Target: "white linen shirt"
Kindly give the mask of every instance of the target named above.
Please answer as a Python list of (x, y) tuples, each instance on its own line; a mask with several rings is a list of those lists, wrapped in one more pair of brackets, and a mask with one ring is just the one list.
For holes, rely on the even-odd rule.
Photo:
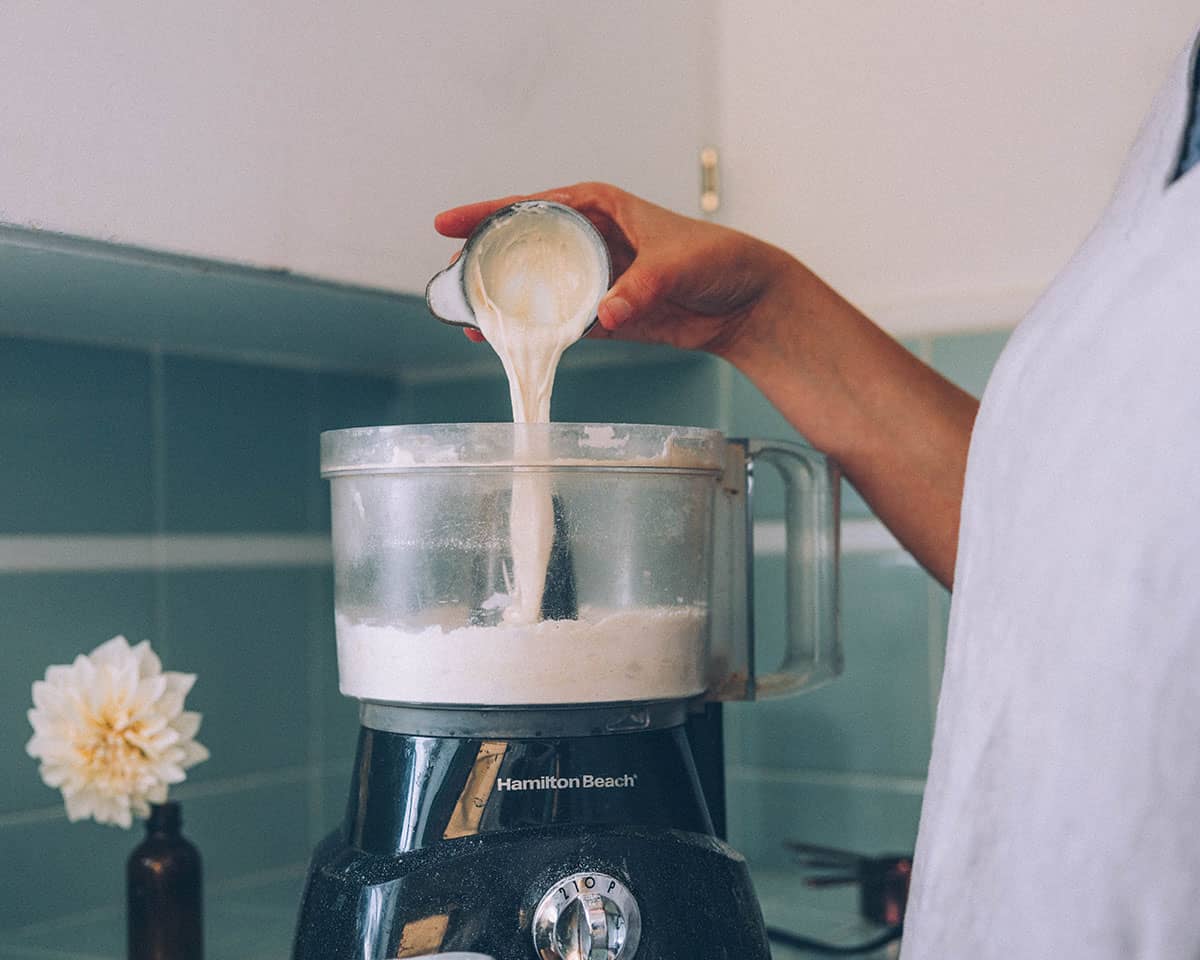
[(1191, 104), (1192, 43), (1178, 60), (1133, 149), (1110, 207), (1082, 248), (1014, 333), (985, 391), (969, 452), (946, 663), (902, 955), (905, 960), (968, 960), (1200, 958), (1200, 165), (1173, 183)]

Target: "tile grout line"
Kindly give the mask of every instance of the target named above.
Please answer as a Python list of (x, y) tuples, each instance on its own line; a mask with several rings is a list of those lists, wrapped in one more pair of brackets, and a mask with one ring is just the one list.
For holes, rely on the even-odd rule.
[(17, 573), (102, 571), (159, 571), (209, 569), (324, 567), (333, 562), (329, 534), (231, 534), (33, 535), (0, 536), (0, 572)]
[[(151, 570), (162, 574), (177, 570), (269, 568), (325, 568), (332, 564), (332, 547), (328, 533), (276, 534), (32, 535), (0, 536), (0, 573), (18, 573)], [(846, 555), (899, 551), (903, 550), (881, 521), (866, 518), (842, 520), (841, 552)], [(756, 555), (768, 557), (782, 555), (784, 547), (784, 521), (766, 520), (755, 523)], [(157, 620), (160, 628), (165, 620)]]
[[(321, 430), (320, 399), (320, 375), (314, 372), (307, 375), (308, 385), (308, 402), (307, 421), (308, 433), (314, 443), (318, 443)], [(320, 533), (322, 519), (320, 515), (321, 499), (318, 486), (310, 482), (305, 488), (305, 518), (307, 531)]]
[(808, 769), (785, 769), (735, 764), (727, 767), (727, 777), (732, 780), (751, 781), (797, 785), (802, 784), (833, 787), (851, 787), (891, 791), (900, 793), (922, 795), (925, 784), (925, 777), (912, 777), (892, 775)]
[[(280, 768), (267, 771), (222, 778), (214, 780), (185, 783), (173, 789), (173, 795), (180, 799), (193, 800), (238, 793), (267, 786), (286, 785), (301, 782), (308, 776), (309, 769), (306, 765)], [(66, 820), (65, 807), (61, 804), (0, 814), (0, 830)], [(350, 769), (350, 762), (330, 762), (317, 765), (319, 776)]]
[[(110, 906), (96, 907), (59, 917), (38, 921), (20, 926), (13, 930), (5, 933), (16, 933), (22, 936), (29, 936), (51, 931), (58, 932), (65, 926), (82, 926), (111, 915), (114, 908)], [(54, 953), (55, 957), (72, 956), (74, 955)], [(4, 944), (9, 948), (13, 944)], [(39, 949), (52, 949), (50, 948), (35, 948)]]
[[(309, 848), (313, 847), (319, 840), (324, 818), (324, 801), (320, 770), (320, 763), (325, 743), (325, 715), (321, 683), (325, 668), (325, 647), (317, 625), (317, 619), (321, 604), (321, 582), (317, 571), (311, 570), (305, 575), (306, 635), (307, 644), (305, 677), (307, 682), (308, 722), (306, 805), (307, 816), (306, 831)], [(320, 388), (317, 376), (313, 375), (311, 383), (309, 418), (310, 437), (318, 437), (321, 429)], [(318, 515), (321, 503), (318, 486), (309, 483), (306, 496), (309, 528), (314, 530), (320, 529), (321, 519)]]
[(733, 431), (733, 403), (734, 369), (731, 364), (725, 361), (717, 360), (717, 416), (718, 428), (728, 437)]
[[(842, 519), (840, 531), (840, 554), (845, 555), (868, 554), (899, 552), (907, 553), (882, 522), (874, 518)], [(761, 557), (784, 556), (786, 541), (786, 528), (783, 520), (761, 520), (754, 523), (754, 537), (755, 555)]]
[(278, 768), (274, 770), (245, 774), (206, 781), (184, 783), (177, 788), (176, 794), (179, 800), (196, 800), (244, 792), (265, 787), (289, 785), (304, 782), (308, 774), (308, 766), (304, 765)]
[(151, 560), (154, 569), (153, 586), (153, 627), (156, 647), (160, 650), (160, 656), (169, 657), (170, 647), (168, 597), (169, 586), (165, 567), (162, 540), (166, 533), (167, 498), (167, 448), (165, 373), (165, 362), (161, 348), (155, 345), (150, 352), (151, 376), (151, 414), (153, 529), (155, 536), (151, 544)]
[[(22, 944), (0, 944), (0, 958), (7, 960), (111, 960), (107, 955), (70, 951), (64, 951), (57, 948)], [(38, 928), (31, 928), (36, 932)]]
[(55, 806), (39, 807), (8, 813), (0, 814), (0, 830), (11, 828), (40, 825), (66, 819), (65, 806), (61, 803)]
[(415, 412), (415, 387), (399, 374), (393, 377), (394, 393), (390, 407), (395, 413), (394, 422), (404, 424), (412, 422)]
[[(22, 535), (0, 536), (0, 572), (17, 573), (149, 570), (163, 575), (175, 570), (270, 568), (325, 568), (332, 564), (331, 542), (328, 533), (295, 534), (240, 534)], [(842, 520), (841, 552), (847, 555), (902, 551), (900, 545), (880, 521), (866, 518)], [(766, 520), (755, 523), (756, 555), (768, 557), (782, 555), (784, 547), (784, 521)], [(165, 627), (165, 610), (155, 622), (159, 628)]]
[[(205, 891), (215, 898), (229, 895), (282, 881), (289, 881), (304, 878), (310, 865), (306, 862), (295, 862), (222, 879), (211, 884)], [(57, 931), (70, 926), (83, 926), (112, 915), (115, 908), (110, 905), (86, 910), (25, 925), (3, 932), (7, 934), (15, 933), (22, 936), (36, 935), (44, 932)], [(56, 948), (0, 942), (0, 958), (11, 955), (5, 951), (17, 949), (40, 951), (32, 955), (58, 958), (92, 958), (90, 954), (63, 953)]]
[(304, 877), (307, 873), (309, 863), (304, 861), (264, 869), (224, 879), (213, 884), (210, 892), (219, 896), (283, 880), (288, 880)]

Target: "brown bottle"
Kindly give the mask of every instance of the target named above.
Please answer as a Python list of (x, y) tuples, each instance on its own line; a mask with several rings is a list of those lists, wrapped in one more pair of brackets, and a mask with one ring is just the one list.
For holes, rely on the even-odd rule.
[(197, 848), (181, 835), (181, 817), (178, 803), (169, 802), (151, 806), (146, 838), (132, 852), (127, 862), (127, 940), (129, 960), (202, 960), (203, 951), (202, 920), (202, 873), (201, 858)]

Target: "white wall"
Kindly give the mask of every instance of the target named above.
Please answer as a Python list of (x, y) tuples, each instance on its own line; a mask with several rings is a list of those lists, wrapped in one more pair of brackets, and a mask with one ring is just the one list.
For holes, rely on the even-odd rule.
[(713, 0), (608, 0), (603, 4), (546, 0), (423, 2), (295, 3), (290, 0), (110, 0), (106, 2), (5, 0), (0, 12), (0, 222), (312, 274), (345, 282), (418, 292), (455, 248), (432, 233), (432, 215), (448, 205), (587, 179), (617, 180), (670, 205), (687, 206), (696, 195), (696, 154), (712, 104), (706, 92)]
[(723, 148), (726, 222), (771, 239), (801, 257), (896, 331), (1012, 324), (1070, 255), (1103, 207), (1144, 111), (1169, 66), (1200, 21), (1196, 0), (1006, 0), (1002, 3), (875, 0), (721, 0), (719, 5), (720, 139)]

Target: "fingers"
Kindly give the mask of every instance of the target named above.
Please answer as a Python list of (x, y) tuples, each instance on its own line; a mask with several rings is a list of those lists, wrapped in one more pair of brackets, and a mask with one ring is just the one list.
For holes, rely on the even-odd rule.
[(519, 195), (504, 198), (477, 202), (461, 206), (444, 211), (435, 216), (434, 225), (436, 231), (445, 236), (459, 238), (466, 238), (481, 221), (496, 210), (522, 199)]
[(602, 300), (598, 308), (598, 318), (602, 327), (609, 331), (617, 330), (637, 317), (650, 313), (662, 298), (665, 292), (661, 274), (635, 260), (631, 266), (617, 281)]
[(607, 183), (586, 182), (525, 195), (517, 195), (467, 204), (444, 211), (435, 216), (434, 229), (447, 237), (466, 238), (483, 219), (502, 207), (524, 200), (548, 200), (570, 206), (590, 216), (610, 219), (620, 224), (628, 195)]
[[(662, 283), (650, 269), (636, 269), (637, 241), (640, 220), (656, 207), (607, 183), (583, 182), (527, 195), (516, 195), (459, 206), (436, 214), (434, 228), (445, 237), (466, 238), (487, 217), (502, 207), (524, 200), (547, 200), (569, 206), (588, 217), (604, 238), (612, 254), (614, 271), (620, 277), (599, 306), (598, 316), (602, 329), (609, 332), (619, 329), (633, 318), (649, 311), (660, 298)], [(472, 341), (481, 342), (484, 338), (477, 330), (468, 329), (464, 332)]]

